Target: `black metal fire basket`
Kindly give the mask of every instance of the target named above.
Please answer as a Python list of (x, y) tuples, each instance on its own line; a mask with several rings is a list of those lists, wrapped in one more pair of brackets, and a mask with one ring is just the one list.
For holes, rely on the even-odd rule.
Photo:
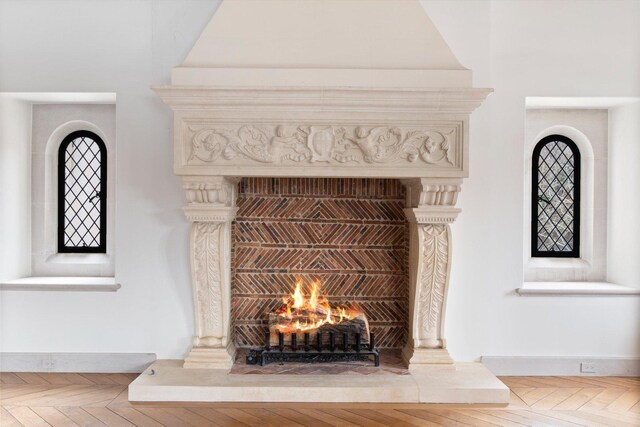
[[(338, 338), (334, 332), (328, 332), (327, 340), (320, 331), (316, 333), (315, 342), (311, 344), (309, 333), (304, 333), (303, 345), (299, 345), (297, 333), (289, 334), (287, 341), (284, 334), (278, 331), (278, 346), (271, 346), (270, 339), (270, 334), (268, 330), (265, 334), (265, 343), (263, 348), (250, 350), (245, 363), (254, 365), (259, 364), (263, 366), (271, 362), (334, 362), (357, 361), (366, 361), (373, 357), (374, 365), (378, 368), (380, 350), (375, 347), (375, 339), (373, 334), (369, 334), (369, 342), (363, 345), (361, 334), (357, 333), (352, 334), (344, 333)], [(352, 342), (350, 335), (354, 338)]]

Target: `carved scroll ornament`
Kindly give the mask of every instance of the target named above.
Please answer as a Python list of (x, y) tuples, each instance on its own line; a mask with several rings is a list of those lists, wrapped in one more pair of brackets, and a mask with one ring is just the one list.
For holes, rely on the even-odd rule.
[(412, 162), (421, 161), (430, 165), (454, 166), (454, 148), (455, 126), (444, 129), (406, 129), (398, 127), (326, 126), (259, 126), (244, 125), (235, 129), (207, 127), (201, 129), (189, 128), (192, 133), (190, 152), (187, 159), (188, 163), (200, 162), (211, 163), (228, 161), (238, 157), (268, 164), (325, 162), (332, 164), (355, 163), (380, 164), (401, 161)]

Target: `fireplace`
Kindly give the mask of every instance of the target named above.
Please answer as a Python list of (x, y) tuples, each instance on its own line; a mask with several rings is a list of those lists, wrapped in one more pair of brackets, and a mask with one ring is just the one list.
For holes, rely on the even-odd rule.
[[(174, 112), (174, 172), (181, 177), (187, 201), (184, 211), (191, 224), (190, 252), (195, 322), (193, 344), (183, 362), (158, 361), (129, 387), (131, 400), (467, 402), (507, 402), (509, 390), (479, 363), (454, 363), (447, 348), (444, 327), (452, 254), (450, 225), (460, 213), (456, 199), (468, 174), (469, 116), (492, 90), (471, 87), (471, 71), (461, 66), (417, 1), (306, 0), (302, 1), (264, 0), (225, 0), (181, 66), (174, 68), (171, 85), (153, 89)], [(395, 375), (382, 380), (355, 374), (345, 381), (328, 374), (322, 381), (283, 375), (236, 375), (231, 371), (238, 347), (264, 343), (265, 315), (277, 310), (282, 298), (295, 286), (297, 273), (307, 282), (319, 280), (329, 291), (329, 301), (352, 296), (359, 300), (381, 345), (399, 348), (410, 375)], [(373, 256), (332, 239), (331, 227), (345, 227), (348, 221), (316, 224), (314, 215), (331, 215), (331, 209), (319, 209), (306, 221), (281, 223), (270, 217), (261, 222), (247, 215), (249, 204), (259, 205), (255, 213), (272, 209), (297, 217), (324, 196), (300, 190), (316, 186), (318, 191), (361, 186), (362, 193), (385, 186), (390, 193), (378, 194), (390, 205), (385, 219), (392, 244)], [(330, 194), (338, 212), (341, 202), (367, 216), (367, 197), (342, 200), (342, 190)], [(281, 233), (308, 233), (309, 224), (316, 226), (317, 241), (289, 241)], [(380, 266), (393, 272), (386, 281), (376, 275)], [(356, 240), (355, 246), (376, 247), (370, 242)], [(345, 236), (365, 230), (354, 226)], [(300, 208), (286, 208), (295, 198)], [(380, 301), (374, 299), (377, 290), (382, 292)], [(360, 222), (371, 230), (375, 224)]]
[[(236, 347), (256, 347), (264, 344), (264, 333), (275, 320), (302, 322), (300, 332), (311, 330), (309, 324), (321, 322), (328, 315), (332, 322), (340, 319), (340, 309), (352, 313), (357, 310), (367, 322), (366, 341), (370, 332), (375, 333), (378, 347), (400, 349), (406, 344), (408, 328), (408, 225), (404, 213), (405, 191), (401, 181), (389, 179), (330, 178), (244, 178), (238, 183), (237, 214), (232, 226), (231, 287), (231, 310), (233, 341)], [(306, 307), (294, 316), (282, 317), (283, 306), (296, 314), (292, 295), (296, 293), (313, 307)], [(283, 305), (282, 297), (289, 300)], [(291, 328), (281, 331), (291, 333)]]

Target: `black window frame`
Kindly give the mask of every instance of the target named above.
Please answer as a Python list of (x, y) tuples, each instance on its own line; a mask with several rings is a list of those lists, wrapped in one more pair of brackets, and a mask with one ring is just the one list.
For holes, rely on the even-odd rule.
[[(579, 149), (573, 140), (563, 135), (559, 135), (555, 134), (544, 137), (536, 144), (532, 154), (532, 171), (531, 216), (531, 256), (535, 258), (580, 258), (580, 220), (581, 188), (581, 154)], [(573, 240), (572, 251), (542, 251), (537, 248), (538, 239), (539, 211), (539, 204), (538, 187), (540, 154), (543, 148), (553, 142), (561, 142), (567, 145), (570, 149), (574, 158), (574, 184), (573, 189), (574, 193), (573, 212)]]
[[(57, 185), (58, 193), (57, 197), (58, 205), (57, 229), (58, 229), (57, 243), (59, 253), (106, 253), (107, 225), (107, 164), (108, 160), (106, 146), (103, 140), (96, 134), (90, 131), (84, 130), (79, 130), (68, 134), (62, 141), (58, 150), (58, 187)], [(98, 146), (100, 151), (100, 192), (99, 196), (100, 208), (100, 221), (99, 246), (90, 247), (80, 246), (71, 246), (65, 245), (64, 239), (65, 203), (65, 168), (67, 147), (72, 141), (82, 137), (89, 138), (95, 142)]]

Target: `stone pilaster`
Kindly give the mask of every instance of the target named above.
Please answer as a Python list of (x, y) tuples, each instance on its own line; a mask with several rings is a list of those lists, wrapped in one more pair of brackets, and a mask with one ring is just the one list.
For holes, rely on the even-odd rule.
[(409, 339), (407, 345), (403, 350), (403, 355), (410, 368), (432, 365), (452, 365), (453, 361), (448, 353), (443, 332), (445, 312), (451, 263), (451, 232), (449, 224), (453, 222), (461, 210), (455, 207), (462, 179), (422, 178), (403, 181), (407, 191), (407, 199), (405, 213), (410, 223), (410, 304)]
[(190, 253), (195, 319), (195, 331), (193, 346), (184, 363), (184, 368), (211, 368), (228, 369), (232, 366), (235, 353), (235, 349), (230, 339), (230, 287), (231, 267), (230, 263), (231, 245), (231, 224), (236, 214), (237, 180), (216, 176), (183, 177), (183, 184), (188, 202), (184, 210), (187, 217), (192, 221), (191, 230)]

